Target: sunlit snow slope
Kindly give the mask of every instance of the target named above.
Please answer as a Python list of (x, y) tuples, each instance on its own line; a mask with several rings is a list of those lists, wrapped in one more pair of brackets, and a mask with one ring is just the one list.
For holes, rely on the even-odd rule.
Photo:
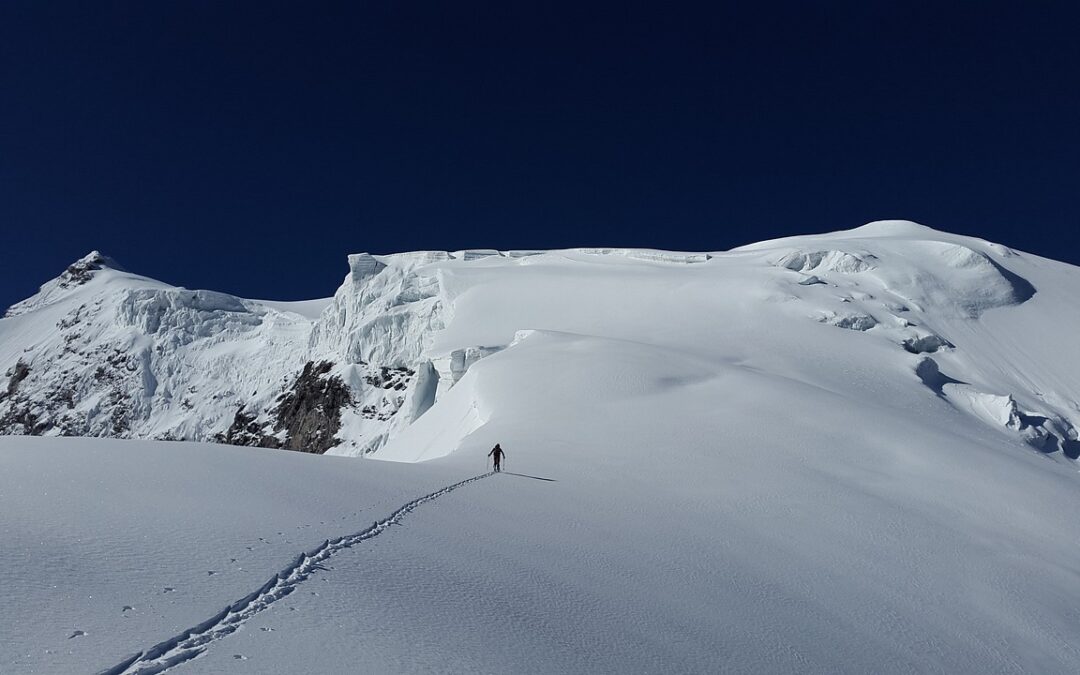
[[(1, 620), (0, 671), (33, 672), (174, 666), (177, 672), (1077, 672), (1080, 658), (1073, 636), (1080, 597), (1078, 427), (1080, 420), (1080, 269), (999, 246), (902, 222), (879, 222), (846, 232), (773, 241), (709, 255), (612, 249), (537, 252), (435, 252), (350, 258), (350, 275), (320, 315), (247, 300), (202, 299), (199, 311), (227, 314), (226, 330), (197, 329), (189, 342), (159, 352), (176, 361), (171, 381), (157, 375), (161, 327), (123, 325), (133, 345), (152, 344), (133, 372), (178, 390), (196, 380), (181, 364), (236, 364), (198, 377), (198, 393), (230, 389), (226, 404), (196, 399), (188, 411), (148, 398), (146, 414), (122, 436), (154, 436), (158, 429), (197, 440), (229, 433), (238, 404), (252, 412), (244, 440), (303, 438), (313, 410), (335, 400), (341, 413), (330, 452), (394, 461), (372, 462), (185, 443), (148, 444), (56, 439), (0, 439), (0, 559), (16, 602)], [(0, 353), (11, 372), (6, 411), (33, 404), (56, 376), (55, 357), (70, 329), (43, 329), (69, 315), (80, 293), (110, 308), (136, 284), (179, 295), (165, 313), (194, 302), (185, 293), (106, 267), (58, 300), (48, 290), (0, 323)], [(407, 509), (407, 519), (347, 546), (319, 543), (359, 533), (422, 497), (486, 472), (486, 452), (497, 441), (507, 450), (509, 473), (484, 478)], [(306, 550), (319, 557), (305, 577), (297, 578), (294, 555)], [(275, 430), (282, 399), (301, 412)], [(281, 569), (287, 594), (263, 587), (269, 575)], [(384, 404), (385, 420), (362, 412)], [(78, 396), (69, 410), (90, 410)]]

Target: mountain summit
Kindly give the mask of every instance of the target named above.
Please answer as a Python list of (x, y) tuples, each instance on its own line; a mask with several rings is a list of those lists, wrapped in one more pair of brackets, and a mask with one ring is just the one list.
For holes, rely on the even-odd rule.
[[(0, 563), (14, 571), (0, 628), (3, 672), (180, 672), (529, 672), (1078, 672), (1075, 620), (1080, 400), (1080, 269), (982, 240), (891, 220), (841, 232), (764, 242), (725, 252), (680, 252), (611, 247), (548, 251), (472, 250), (350, 255), (342, 283), (331, 298), (290, 304), (180, 288), (122, 271), (92, 254), (0, 321), (0, 511)], [(489, 474), (487, 455), (497, 442), (505, 451), (502, 473)]]
[[(658, 359), (698, 358), (702, 378), (719, 363), (736, 363), (865, 399), (867, 386), (887, 405), (924, 406), (936, 401), (1043, 451), (1077, 456), (1077, 363), (1064, 363), (1033, 328), (1075, 320), (1079, 270), (977, 239), (943, 233), (908, 221), (879, 221), (848, 231), (764, 242), (726, 252), (690, 253), (618, 248), (506, 252), (478, 250), (349, 255), (349, 273), (333, 297), (312, 305), (248, 300), (216, 292), (178, 288), (128, 273), (97, 250), (80, 259), (30, 298), (12, 307), (0, 326), (0, 363), (9, 377), (0, 405), (0, 433), (198, 440), (347, 454), (419, 452), (390, 442), (430, 411), (448, 408), (472, 422), (456, 423), (459, 436), (485, 423), (490, 403), (477, 390), (442, 402), (476, 362), (515, 345), (623, 341), (650, 344)], [(454, 443), (440, 426), (427, 441), (449, 453)], [(558, 372), (561, 349), (554, 349), (551, 366)]]

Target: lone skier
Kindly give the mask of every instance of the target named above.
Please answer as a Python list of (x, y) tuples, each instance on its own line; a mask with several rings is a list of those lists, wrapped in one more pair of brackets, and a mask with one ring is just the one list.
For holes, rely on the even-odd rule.
[(505, 454), (499, 444), (496, 444), (493, 449), (489, 452), (488, 456), (493, 458), (494, 472), (501, 472), (501, 461)]

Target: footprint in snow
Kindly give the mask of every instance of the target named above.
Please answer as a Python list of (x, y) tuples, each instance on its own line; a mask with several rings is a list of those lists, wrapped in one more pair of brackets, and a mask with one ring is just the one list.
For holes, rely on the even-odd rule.
[(68, 639), (84, 636), (87, 634), (85, 631), (79, 630), (75, 630), (69, 637)]

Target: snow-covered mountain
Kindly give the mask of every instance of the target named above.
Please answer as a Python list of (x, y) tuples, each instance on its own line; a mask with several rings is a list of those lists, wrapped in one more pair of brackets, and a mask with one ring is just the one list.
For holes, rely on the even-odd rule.
[[(76, 263), (0, 320), (0, 424), (6, 436), (0, 438), (0, 556), (5, 604), (0, 616), (0, 673), (575, 672), (1076, 673), (1080, 668), (1075, 636), (1080, 589), (1078, 439), (1080, 420), (1080, 269), (987, 242), (894, 221), (705, 254), (616, 249), (510, 252), (470, 251), (351, 256), (345, 281), (330, 300), (282, 304), (177, 288), (123, 271), (96, 252)], [(387, 460), (371, 461), (194, 442), (216, 440)], [(507, 473), (489, 474), (486, 455), (496, 441), (507, 450)]]
[(339, 451), (355, 454), (380, 446), (413, 387), (424, 341), (439, 327), (440, 305), (435, 280), (418, 270), (425, 258), (413, 255), (385, 256), (385, 264), (365, 255), (350, 257), (351, 273), (334, 299), (294, 303), (253, 301), (211, 291), (181, 289), (127, 272), (94, 251), (45, 284), (36, 295), (10, 308), (0, 324), (0, 349), (8, 369), (8, 386), (0, 401), (0, 432), (10, 434), (89, 436), (207, 441), (285, 448), (320, 453), (335, 445)]
[[(497, 252), (486, 250), (349, 256), (349, 273), (332, 299), (297, 303), (249, 300), (211, 291), (181, 289), (127, 272), (96, 251), (78, 261), (0, 319), (0, 364), (9, 379), (0, 396), (0, 433), (210, 441), (352, 455), (377, 452), (434, 406), (446, 409), (461, 436), (481, 425), (490, 411), (471, 383), (449, 406), (439, 404), (476, 361), (516, 344), (551, 343), (551, 369), (563, 370), (561, 348), (603, 340), (651, 345), (657, 359), (694, 358), (701, 378), (718, 364), (793, 379), (887, 406), (919, 407), (933, 398), (1004, 435), (1045, 451), (1077, 456), (1080, 419), (1080, 359), (1070, 358), (1080, 304), (1080, 270), (984, 241), (938, 232), (909, 222), (887, 221), (833, 234), (790, 238), (709, 254), (626, 249)], [(426, 438), (448, 453), (445, 425), (429, 422)], [(384, 456), (413, 455), (415, 440), (407, 447), (391, 444)]]

